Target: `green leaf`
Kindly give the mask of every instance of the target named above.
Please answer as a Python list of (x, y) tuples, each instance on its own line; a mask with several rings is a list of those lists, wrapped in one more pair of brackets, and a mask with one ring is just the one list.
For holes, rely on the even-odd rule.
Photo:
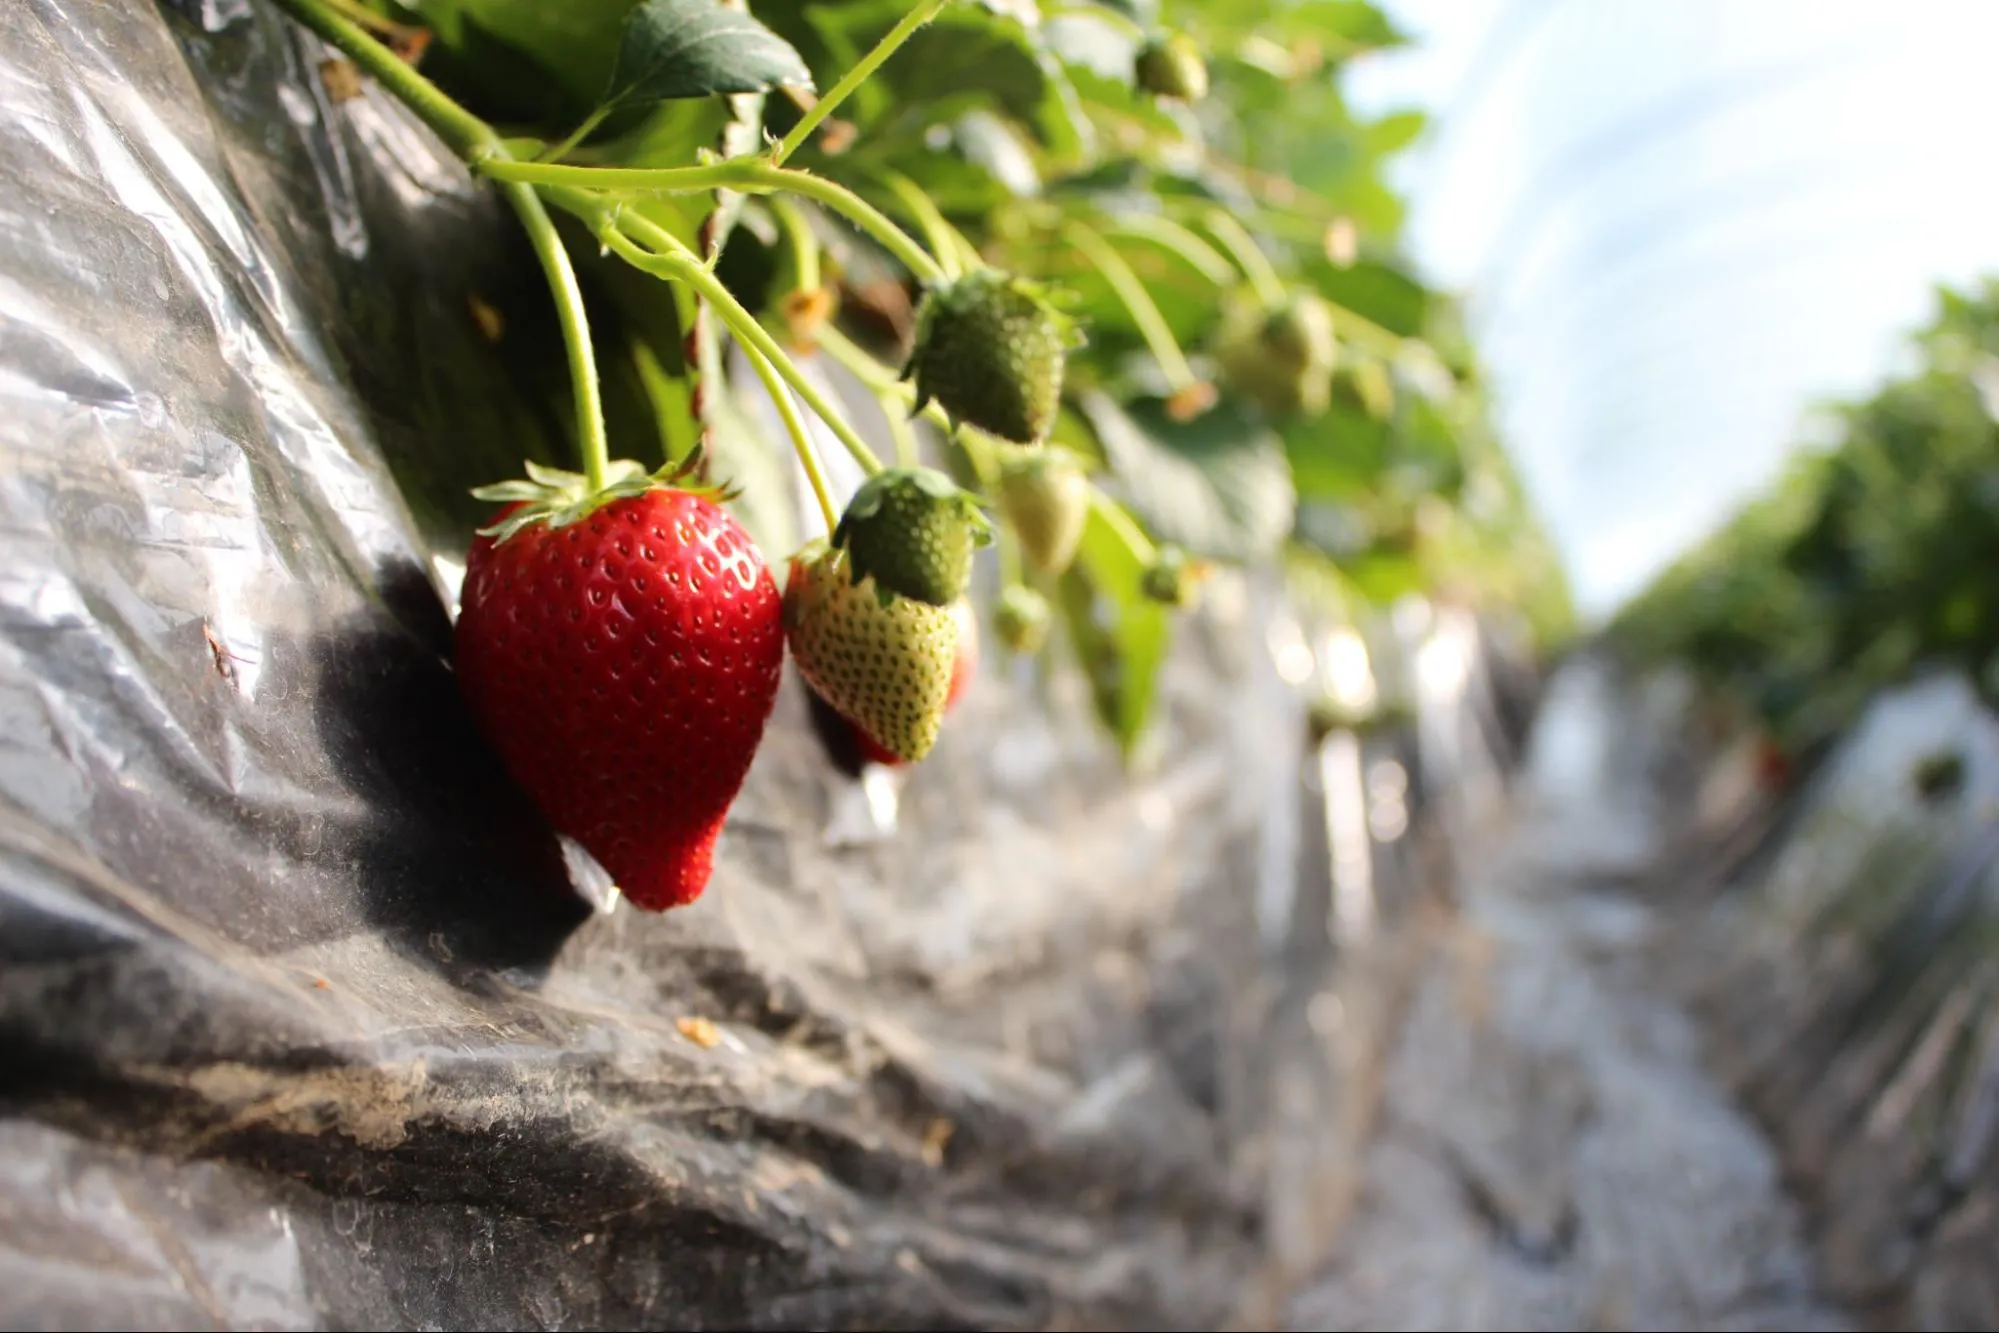
[(1386, 467), (1391, 445), (1389, 425), (1338, 402), (1320, 417), (1300, 419), (1287, 424), (1283, 441), (1297, 492), (1304, 499), (1346, 499), (1362, 493), (1374, 485)]
[(1096, 712), (1128, 760), (1143, 735), (1156, 700), (1158, 676), (1171, 639), (1171, 611), (1144, 596), (1141, 585), (1148, 562), (1133, 543), (1131, 530), (1109, 518), (1100, 504), (1092, 505), (1074, 563), (1058, 582), (1058, 598), (1075, 652), (1088, 680)]
[(1228, 560), (1248, 560), (1271, 554), (1291, 532), (1296, 497), (1281, 441), (1267, 428), (1256, 424), (1243, 407), (1225, 400), (1188, 423), (1171, 421), (1162, 400), (1140, 398), (1126, 408), (1097, 390), (1079, 397), (1079, 406), (1093, 428), (1121, 490), (1160, 538), (1179, 544), (1193, 554)]
[(812, 86), (811, 74), (796, 49), (746, 13), (712, 0), (646, 0), (631, 12), (625, 27), (611, 78), (602, 100), (606, 106), (625, 106), (714, 95), (763, 92), (775, 86)]
[(1375, 154), (1385, 156), (1403, 150), (1419, 138), (1428, 126), (1428, 117), (1421, 111), (1409, 110), (1390, 114), (1366, 126), (1364, 134), (1370, 148)]

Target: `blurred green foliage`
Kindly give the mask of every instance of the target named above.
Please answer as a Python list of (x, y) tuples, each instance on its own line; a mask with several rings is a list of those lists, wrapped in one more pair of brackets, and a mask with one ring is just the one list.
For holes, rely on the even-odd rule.
[[(1398, 246), (1403, 207), (1384, 169), (1425, 130), (1419, 112), (1357, 116), (1341, 90), (1346, 68), (1406, 39), (1368, 0), (1042, 0), (959, 0), (913, 37), (836, 114), (793, 163), (841, 182), (939, 249), (910, 185), (986, 259), (1060, 287), (1089, 340), (1071, 361), (1059, 440), (1094, 462), (1099, 484), (1133, 513), (1147, 536), (1214, 560), (1275, 563), (1290, 572), (1295, 593), (1328, 615), (1352, 620), (1412, 592), (1446, 596), (1522, 617), (1543, 647), (1562, 639), (1571, 621), (1562, 572), (1489, 425), (1483, 383), (1453, 302), (1416, 277)], [(373, 0), (386, 15), (434, 29), (424, 69), (475, 111), (521, 135), (560, 140), (595, 107), (612, 79), (621, 26), (634, 0)], [(712, 443), (743, 444), (743, 421), (726, 393), (678, 394), (670, 383), (688, 367), (716, 374), (714, 351), (686, 357), (689, 300), (597, 260), (594, 243), (571, 237), (593, 286), (592, 320), (603, 360), (644, 370), (609, 405), (615, 451), (643, 457), (631, 441), (653, 436), (667, 453), (685, 451), (690, 432), (670, 418), (698, 401)], [(1067, 643), (1096, 683), (1105, 721), (1128, 750), (1144, 726), (1169, 624), (1141, 592), (1129, 542), (1094, 520), (1081, 563), (1046, 594), (1068, 620)], [(742, 153), (798, 123), (802, 101), (782, 88), (759, 96), (672, 101), (612, 115), (570, 160), (648, 166), (686, 165), (701, 150)], [(1325, 382), (1303, 397), (1309, 408), (1280, 416), (1224, 373), (1217, 345), (1231, 307), (1267, 305), (1273, 285), (1328, 302), (1338, 349)], [(890, 257), (835, 216), (808, 208), (839, 300), (838, 326), (894, 369), (906, 353), (916, 284)], [(795, 48), (825, 90), (909, 10), (911, 0), (748, 0), (748, 12)], [(720, 277), (774, 328), (795, 271), (784, 232), (759, 203), (739, 204), (734, 230), (708, 229)], [(1133, 59), (1145, 37), (1168, 29), (1189, 34), (1206, 54), (1211, 87), (1197, 104), (1157, 99), (1134, 87)], [(1080, 224), (1098, 234), (1136, 278), (1212, 404), (1189, 415), (1184, 379), (1107, 271), (1070, 241)], [(692, 242), (706, 221), (706, 198), (636, 203)]]

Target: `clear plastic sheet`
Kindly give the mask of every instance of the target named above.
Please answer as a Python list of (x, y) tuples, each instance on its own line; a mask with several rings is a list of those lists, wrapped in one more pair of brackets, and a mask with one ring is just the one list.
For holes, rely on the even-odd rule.
[(320, 49), (247, 0), (17, 0), (0, 8), (0, 691), (0, 1319), (8, 1327), (1214, 1328), (1271, 1277), (1271, 1217), (1308, 1216), (1336, 1173), (1307, 1105), (1280, 1143), (1271, 1090), (1335, 1077), (1303, 1012), (1329, 969), (1325, 853), (1300, 776), (1305, 724), (1264, 643), (1277, 603), (1263, 582), (1219, 580), (1168, 665), (1160, 762), (1127, 779), (1088, 718), (1079, 679), (1011, 669), (994, 653), (934, 757), (903, 781), (895, 839), (836, 837), (857, 786), (827, 758), (791, 679), (702, 903), (671, 916), (593, 912), (571, 887), (558, 842), (500, 773), (460, 707), (449, 672), (448, 561), (476, 513), (464, 489), (558, 452), (541, 385), (562, 363), (515, 228), (406, 115), (371, 90), (338, 104), (317, 75)]

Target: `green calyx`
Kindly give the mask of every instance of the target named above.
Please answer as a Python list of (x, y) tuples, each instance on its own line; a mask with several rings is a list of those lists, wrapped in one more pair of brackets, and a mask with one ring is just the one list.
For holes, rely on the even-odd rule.
[(703, 452), (698, 446), (683, 461), (648, 472), (633, 460), (612, 460), (605, 469), (606, 484), (593, 492), (586, 476), (524, 460), (525, 479), (513, 479), (472, 489), (471, 496), (484, 501), (516, 505), (500, 520), (476, 532), (500, 545), (527, 527), (541, 522), (554, 529), (577, 523), (608, 503), (662, 489), (677, 489), (726, 502), (734, 493), (723, 488), (685, 482), (699, 468)]
[(896, 467), (871, 476), (855, 493), (832, 536), (833, 545), (846, 551), (853, 584), (872, 576), (884, 606), (895, 593), (938, 607), (947, 607), (961, 596), (969, 582), (974, 549), (992, 542), (993, 530), (974, 497), (936, 469)]
[(979, 268), (929, 290), (919, 309), (914, 347), (903, 376), (915, 379), (917, 412), (934, 400), (957, 421), (1018, 444), (1039, 444), (1052, 429), (1058, 412), (1066, 355), (1081, 342), (1074, 321), (1055, 308), (1042, 285), (994, 268)]
[(1032, 588), (1014, 583), (1005, 589), (994, 612), (995, 631), (1001, 642), (1010, 651), (1019, 654), (1031, 654), (1038, 651), (1046, 640), (1051, 619), (1051, 610), (1046, 598)]
[(1204, 99), (1209, 87), (1209, 71), (1200, 45), (1184, 32), (1150, 38), (1137, 53), (1134, 66), (1134, 81), (1139, 89), (1155, 96), (1172, 98), (1191, 103)]

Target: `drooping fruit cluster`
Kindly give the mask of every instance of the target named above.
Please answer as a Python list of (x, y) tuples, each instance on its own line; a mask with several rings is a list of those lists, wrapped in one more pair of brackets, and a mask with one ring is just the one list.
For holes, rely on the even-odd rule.
[(903, 376), (914, 378), (917, 411), (934, 400), (956, 420), (1018, 444), (1037, 444), (1053, 429), (1059, 406), (1065, 360), (1076, 339), (1074, 324), (1051, 304), (1040, 285), (994, 268), (979, 268), (929, 290), (919, 308), (914, 346)]
[(1333, 372), (1338, 355), (1331, 309), (1313, 292), (1296, 292), (1281, 304), (1267, 310), (1254, 301), (1233, 301), (1225, 311), (1217, 344), (1217, 357), (1233, 389), (1257, 404), (1268, 415), (1279, 419), (1300, 415), (1318, 415), (1329, 407)]
[(1151, 37), (1138, 49), (1134, 65), (1134, 82), (1139, 89), (1155, 96), (1195, 103), (1207, 95), (1209, 80), (1208, 69), (1200, 44), (1184, 32)]
[(507, 770), (556, 827), (591, 853), (634, 904), (654, 911), (696, 900), (709, 880), (716, 837), (750, 767), (775, 702), (785, 647), (779, 593), (760, 552), (711, 491), (675, 488), (669, 476), (643, 476), (635, 464), (620, 464), (612, 487), (590, 496), (581, 476), (529, 465), (530, 478), (479, 491), (483, 498), (511, 502), (469, 552), (454, 660), (462, 694)]

